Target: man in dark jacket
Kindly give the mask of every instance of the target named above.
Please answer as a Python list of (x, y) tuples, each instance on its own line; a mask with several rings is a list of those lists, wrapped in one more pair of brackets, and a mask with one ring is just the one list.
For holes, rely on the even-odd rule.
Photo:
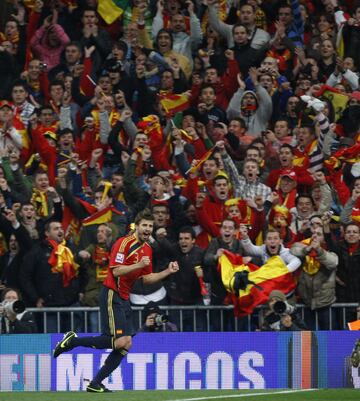
[[(72, 252), (66, 245), (64, 239), (64, 231), (60, 222), (54, 221), (50, 221), (45, 228), (45, 239), (38, 244), (25, 256), (20, 281), (23, 290), (26, 295), (32, 304), (39, 308), (46, 307), (75, 306), (79, 300), (81, 289), (81, 281), (79, 266), (75, 261)], [(55, 313), (47, 315), (47, 332), (56, 332), (57, 328), (57, 317)], [(61, 316), (61, 322), (66, 326), (66, 322), (65, 316)], [(64, 327), (61, 329), (68, 329)]]
[[(183, 227), (179, 232), (178, 243), (172, 243), (165, 238), (158, 241), (160, 249), (169, 256), (171, 260), (177, 260), (180, 269), (174, 277), (169, 277), (165, 283), (165, 285), (169, 299), (169, 304), (174, 305), (199, 305), (203, 304), (199, 277), (202, 264), (204, 251), (195, 244), (196, 235), (192, 227)], [(193, 311), (184, 310), (182, 316), (182, 320), (180, 323), (180, 315), (176, 310), (173, 317), (171, 313), (171, 321), (184, 331), (205, 331), (205, 316), (200, 309), (196, 314), (196, 327), (194, 327), (193, 320)]]
[(26, 229), (18, 221), (14, 211), (5, 208), (0, 215), (0, 231), (4, 236), (8, 245), (8, 251), (3, 254), (0, 258), (0, 289), (5, 286), (8, 287), (19, 288), (20, 286), (19, 278), (20, 276), (19, 272), (21, 267), (24, 255), (31, 247), (32, 243), (29, 235)]
[[(326, 240), (328, 248), (336, 253), (339, 258), (339, 263), (337, 268), (336, 281), (336, 294), (337, 302), (342, 303), (358, 303), (360, 306), (360, 227), (355, 223), (349, 223), (344, 228), (344, 240), (338, 242), (333, 240), (330, 233), (326, 235)], [(346, 311), (345, 320), (340, 328), (347, 328), (346, 323), (357, 320), (357, 313), (356, 309), (350, 310), (347, 307)]]

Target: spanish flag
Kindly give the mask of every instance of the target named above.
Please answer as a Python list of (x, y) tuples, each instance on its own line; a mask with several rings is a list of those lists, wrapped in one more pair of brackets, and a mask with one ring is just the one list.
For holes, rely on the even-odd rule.
[(216, 146), (214, 146), (206, 152), (201, 159), (197, 160), (195, 164), (185, 173), (189, 174), (192, 174), (196, 172), (202, 165), (203, 163), (211, 157), (215, 150)]
[(324, 162), (327, 168), (331, 170), (335, 170), (341, 167), (343, 161), (347, 163), (352, 164), (360, 162), (360, 143), (358, 143), (348, 148), (342, 149), (341, 149), (333, 154), (331, 157)]
[(97, 11), (107, 24), (111, 24), (122, 15), (124, 10), (127, 6), (129, 1), (125, 0), (99, 0), (98, 3)]
[(170, 117), (177, 113), (182, 111), (185, 110), (190, 107), (190, 103), (188, 97), (182, 94), (178, 94), (160, 93), (159, 98), (160, 96), (160, 103), (162, 106), (165, 112), (167, 117)]
[[(62, 225), (65, 233), (66, 240), (72, 239), (77, 246), (80, 240), (80, 232), (82, 224), (81, 220), (75, 216), (67, 205), (64, 206)], [(93, 205), (79, 198), (76, 198), (84, 208), (89, 214), (93, 214), (97, 212), (97, 208)]]
[(138, 122), (137, 127), (145, 133), (148, 137), (149, 143), (148, 143), (152, 151), (156, 148), (162, 148), (164, 140), (163, 131), (159, 119), (156, 115), (149, 115), (142, 118), (142, 120)]
[(111, 206), (97, 212), (86, 218), (82, 221), (83, 226), (88, 226), (96, 224), (96, 225), (111, 222), (112, 220), (113, 214), (123, 215), (124, 213), (118, 210), (115, 207)]
[(315, 95), (317, 98), (322, 97), (327, 99), (332, 103), (335, 113), (335, 121), (337, 121), (342, 115), (343, 111), (346, 107), (349, 100), (349, 96), (330, 86), (326, 85), (322, 85), (320, 89)]
[[(277, 255), (270, 258), (263, 266), (259, 267), (251, 263), (244, 265), (242, 256), (234, 254), (228, 251), (224, 251), (223, 255), (219, 259), (219, 263), (218, 268), (220, 272), (223, 283), (227, 291), (231, 294), (231, 298), (234, 305), (234, 312), (235, 316), (240, 317), (251, 314), (256, 306), (266, 303), (268, 301), (269, 295), (274, 289), (279, 290), (286, 294), (290, 292), (296, 288), (296, 284), (294, 278), (281, 258)], [(249, 271), (248, 279), (256, 284), (259, 288), (253, 284), (249, 284), (245, 290), (240, 290), (238, 298), (234, 293), (233, 286), (235, 273), (242, 271)]]

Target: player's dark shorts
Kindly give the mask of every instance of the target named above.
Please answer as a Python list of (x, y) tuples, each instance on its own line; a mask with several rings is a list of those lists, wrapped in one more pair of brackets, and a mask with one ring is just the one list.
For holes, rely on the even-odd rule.
[(135, 332), (132, 321), (132, 312), (130, 302), (121, 298), (118, 293), (104, 286), (103, 286), (100, 293), (100, 310), (102, 334), (112, 336), (110, 337), (116, 338), (124, 336), (131, 336), (135, 335)]

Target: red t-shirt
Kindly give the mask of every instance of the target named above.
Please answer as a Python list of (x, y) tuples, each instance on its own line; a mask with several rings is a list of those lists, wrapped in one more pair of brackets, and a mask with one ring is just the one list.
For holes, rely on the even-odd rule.
[[(118, 239), (112, 248), (110, 256), (109, 266), (106, 278), (103, 283), (105, 286), (118, 292), (120, 297), (123, 299), (128, 300), (131, 289), (135, 281), (142, 276), (152, 273), (152, 248), (146, 243), (140, 243), (135, 234), (132, 234)], [(131, 265), (139, 262), (143, 256), (148, 256), (151, 260), (150, 265), (119, 277), (114, 277), (112, 269), (123, 265)]]

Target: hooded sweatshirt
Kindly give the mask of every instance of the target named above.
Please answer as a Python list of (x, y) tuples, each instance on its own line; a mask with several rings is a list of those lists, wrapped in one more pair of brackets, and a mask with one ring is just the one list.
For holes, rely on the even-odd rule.
[[(229, 104), (227, 111), (227, 116), (229, 120), (239, 117), (243, 118), (246, 124), (247, 130), (247, 134), (257, 137), (261, 136), (261, 132), (265, 130), (272, 114), (272, 100), (269, 94), (259, 83), (255, 88), (256, 92), (250, 91), (244, 91), (243, 89), (239, 89), (233, 96)], [(245, 94), (252, 94), (257, 99), (256, 106), (257, 109), (248, 114), (245, 110), (242, 109), (243, 98)]]

